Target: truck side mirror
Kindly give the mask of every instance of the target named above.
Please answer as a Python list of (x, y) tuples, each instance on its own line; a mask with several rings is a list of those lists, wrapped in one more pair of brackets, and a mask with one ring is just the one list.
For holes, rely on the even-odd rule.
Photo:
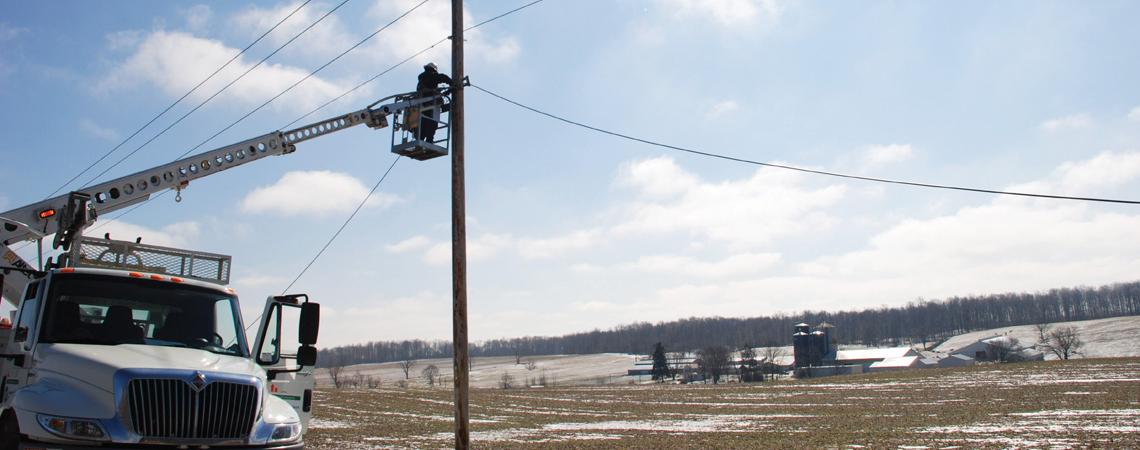
[(308, 345), (302, 345), (297, 352), (297, 364), (300, 366), (315, 366), (317, 361), (317, 351), (315, 347)]
[[(305, 347), (315, 345), (317, 341), (319, 326), (320, 306), (318, 303), (306, 302), (301, 305), (301, 313), (299, 322), (299, 334), (298, 341)], [(315, 349), (313, 349), (314, 355), (315, 362)], [(312, 365), (310, 364), (301, 364), (304, 365)]]

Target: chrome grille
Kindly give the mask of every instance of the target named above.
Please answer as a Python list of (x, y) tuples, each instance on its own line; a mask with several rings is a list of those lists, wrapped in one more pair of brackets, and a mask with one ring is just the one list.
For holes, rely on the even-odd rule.
[(253, 385), (219, 381), (207, 384), (199, 391), (195, 390), (190, 383), (180, 379), (134, 379), (129, 382), (127, 392), (129, 415), (135, 433), (144, 438), (220, 439), (243, 439), (248, 437), (256, 418), (258, 402), (257, 388)]

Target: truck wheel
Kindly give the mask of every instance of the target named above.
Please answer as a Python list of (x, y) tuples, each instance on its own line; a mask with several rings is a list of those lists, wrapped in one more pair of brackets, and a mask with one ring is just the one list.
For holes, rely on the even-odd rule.
[(18, 450), (20, 439), (20, 434), (18, 422), (14, 414), (8, 411), (0, 420), (0, 450)]

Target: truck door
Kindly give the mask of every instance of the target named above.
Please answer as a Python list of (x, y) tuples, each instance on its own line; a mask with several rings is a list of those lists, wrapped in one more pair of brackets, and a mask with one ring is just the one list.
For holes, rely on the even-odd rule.
[(45, 280), (38, 280), (27, 285), (23, 298), (18, 309), (16, 321), (11, 328), (4, 351), (4, 358), (0, 364), (0, 371), (2, 383), (0, 387), (0, 402), (6, 402), (12, 392), (20, 388), (28, 383), (29, 373), (28, 369), (31, 362), (36, 338), (39, 328), (39, 318), (41, 314), (45, 287)]
[(268, 373), (270, 393), (286, 401), (296, 410), (302, 421), (302, 426), (305, 430), (311, 415), (313, 390), (315, 383), (312, 372), (316, 359), (316, 343), (319, 325), (319, 304), (308, 301), (307, 294), (281, 296), (271, 296), (267, 300), (257, 336), (254, 342), (253, 355), (255, 362), (264, 367)]

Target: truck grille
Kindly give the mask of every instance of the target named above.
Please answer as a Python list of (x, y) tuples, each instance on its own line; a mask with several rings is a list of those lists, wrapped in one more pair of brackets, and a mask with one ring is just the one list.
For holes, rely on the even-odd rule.
[(128, 382), (127, 397), (130, 420), (135, 432), (143, 438), (222, 439), (244, 439), (248, 436), (256, 419), (258, 400), (257, 388), (253, 385), (218, 381), (210, 383), (197, 390), (189, 382), (179, 379), (135, 379)]

